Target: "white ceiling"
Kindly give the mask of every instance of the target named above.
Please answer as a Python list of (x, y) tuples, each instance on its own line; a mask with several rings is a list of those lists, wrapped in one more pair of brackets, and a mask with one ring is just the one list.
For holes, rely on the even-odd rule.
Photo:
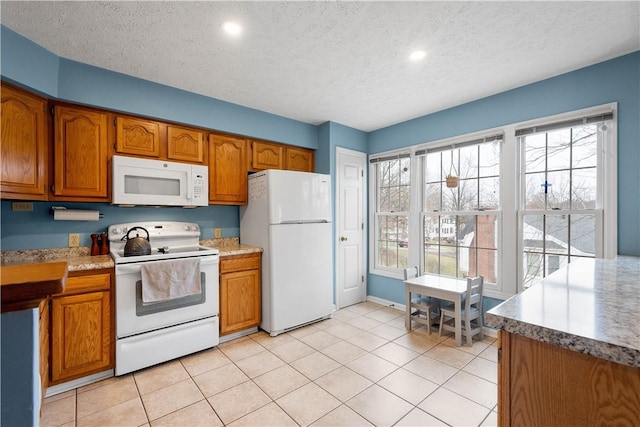
[[(39, 2), (2, 0), (1, 24), (62, 57), (316, 125), (330, 120), (365, 131), (374, 130), (603, 61), (640, 49), (640, 2), (555, 2), (427, 2), (256, 2), (172, 1), (132, 2)], [(240, 37), (233, 40), (220, 30), (224, 20), (236, 20), (246, 29)], [(408, 55), (417, 47), (426, 51), (428, 56), (420, 63), (409, 62)]]

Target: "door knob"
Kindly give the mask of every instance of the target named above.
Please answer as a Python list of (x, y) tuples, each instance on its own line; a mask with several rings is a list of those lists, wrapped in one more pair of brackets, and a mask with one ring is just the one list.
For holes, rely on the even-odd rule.
[(343, 236), (341, 236), (340, 239), (340, 241), (347, 241), (347, 238)]

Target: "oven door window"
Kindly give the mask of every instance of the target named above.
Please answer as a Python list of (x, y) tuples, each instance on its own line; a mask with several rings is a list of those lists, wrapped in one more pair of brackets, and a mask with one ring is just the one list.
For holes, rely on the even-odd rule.
[(204, 272), (201, 272), (201, 291), (200, 293), (170, 300), (153, 303), (144, 304), (142, 300), (142, 280), (138, 280), (136, 283), (136, 316), (143, 316), (161, 312), (173, 310), (194, 305), (203, 304), (206, 300), (206, 276)]

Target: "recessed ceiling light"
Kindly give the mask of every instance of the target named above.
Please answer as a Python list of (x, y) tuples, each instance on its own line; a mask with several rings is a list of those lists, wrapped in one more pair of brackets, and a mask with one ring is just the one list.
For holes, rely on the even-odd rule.
[(426, 56), (426, 52), (422, 50), (417, 50), (413, 52), (412, 52), (409, 57), (411, 61), (418, 61), (424, 59)]
[(234, 22), (228, 21), (223, 23), (222, 27), (224, 31), (231, 35), (235, 35), (233, 36), (239, 35), (242, 31), (242, 27), (238, 24)]

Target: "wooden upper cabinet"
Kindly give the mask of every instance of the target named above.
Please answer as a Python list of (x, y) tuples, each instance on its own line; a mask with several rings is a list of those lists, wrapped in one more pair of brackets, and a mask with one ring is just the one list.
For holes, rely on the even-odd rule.
[(286, 147), (285, 169), (297, 171), (312, 172), (314, 171), (314, 151), (307, 149), (295, 147)]
[(116, 119), (116, 143), (115, 148), (117, 153), (137, 155), (156, 158), (160, 156), (160, 126), (158, 122), (118, 116)]
[(54, 199), (59, 200), (108, 201), (107, 183), (108, 179), (107, 128), (107, 114), (91, 110), (56, 105), (54, 115)]
[(204, 138), (202, 132), (185, 128), (173, 126), (167, 126), (167, 158), (170, 160), (185, 161), (190, 162), (203, 163), (204, 159)]
[(252, 151), (251, 166), (252, 170), (279, 169), (284, 169), (284, 146), (277, 144), (259, 141), (252, 141)]
[(214, 204), (220, 204), (241, 205), (247, 203), (247, 171), (246, 140), (243, 138), (211, 134), (209, 137), (209, 201)]
[(48, 139), (47, 132), (46, 100), (2, 84), (1, 103), (1, 164), (0, 189), (2, 198), (36, 200), (48, 200), (47, 183)]

